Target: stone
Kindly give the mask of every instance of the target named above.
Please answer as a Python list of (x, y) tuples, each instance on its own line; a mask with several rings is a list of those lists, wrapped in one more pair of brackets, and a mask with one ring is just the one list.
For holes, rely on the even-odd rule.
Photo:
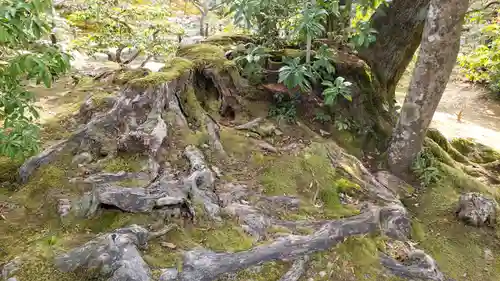
[(494, 226), (496, 221), (496, 212), (497, 204), (495, 200), (486, 197), (479, 193), (467, 193), (461, 195), (459, 200), (458, 207), (456, 211), (456, 214), (459, 219), (463, 221), (467, 224), (478, 227), (485, 226), (485, 225)]
[(77, 155), (73, 157), (72, 162), (73, 165), (86, 164), (91, 162), (92, 161), (92, 157), (90, 153), (86, 152), (84, 152), (82, 153)]
[(19, 257), (17, 257), (12, 260), (6, 263), (3, 267), (1, 273), (2, 271), (2, 277), (5, 281), (6, 280), (17, 272), (21, 266), (22, 263)]
[(489, 249), (485, 249), (484, 252), (484, 256), (487, 263), (490, 264), (495, 260), (494, 256), (491, 250)]
[(68, 215), (71, 209), (71, 203), (69, 199), (62, 198), (64, 199), (58, 199), (58, 208), (57, 206), (58, 214), (61, 216), (59, 217), (64, 217)]
[(170, 196), (166, 196), (161, 198), (156, 201), (156, 206), (160, 206), (158, 207), (165, 206), (176, 205), (181, 204), (185, 201), (184, 198), (174, 197)]
[(63, 272), (71, 272), (80, 269), (85, 269), (94, 268), (100, 271), (104, 275), (112, 276), (107, 281), (151, 281), (151, 271), (140, 255), (139, 248), (145, 248), (150, 234), (146, 229), (136, 225), (131, 225), (129, 227), (118, 229), (113, 232), (99, 236), (80, 247), (72, 250), (65, 254), (60, 255), (55, 258), (55, 264), (57, 268)]
[(177, 269), (175, 269), (171, 268), (173, 269), (169, 269), (163, 270), (163, 271), (161, 275), (159, 280), (162, 281), (174, 281), (178, 280), (178, 273)]

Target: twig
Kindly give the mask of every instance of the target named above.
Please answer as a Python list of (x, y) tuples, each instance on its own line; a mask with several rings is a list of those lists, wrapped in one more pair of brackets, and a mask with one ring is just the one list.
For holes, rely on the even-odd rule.
[(168, 225), (162, 229), (158, 231), (154, 232), (150, 232), (148, 236), (148, 240), (154, 239), (157, 238), (166, 234), (175, 228), (177, 228), (179, 227), (175, 224), (170, 224)]

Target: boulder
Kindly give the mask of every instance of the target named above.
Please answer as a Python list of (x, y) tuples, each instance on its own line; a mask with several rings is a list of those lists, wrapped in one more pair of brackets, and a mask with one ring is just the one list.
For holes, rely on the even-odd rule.
[(487, 198), (481, 194), (477, 193), (467, 193), (460, 196), (460, 197), (456, 214), (459, 219), (470, 225), (478, 227), (486, 225), (493, 226), (496, 221), (496, 209), (497, 205), (494, 199)]

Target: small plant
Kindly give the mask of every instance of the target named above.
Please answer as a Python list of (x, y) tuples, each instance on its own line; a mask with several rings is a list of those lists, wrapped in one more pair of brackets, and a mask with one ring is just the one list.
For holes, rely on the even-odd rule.
[(346, 131), (352, 128), (352, 124), (349, 119), (341, 118), (340, 119), (336, 119), (334, 123), (335, 123), (335, 127), (340, 131)]
[(279, 78), (278, 82), (283, 84), (290, 90), (296, 89), (298, 87), (303, 91), (307, 91), (311, 89), (311, 84), (309, 80), (313, 77), (307, 65), (300, 62), (301, 58), (297, 57), (292, 59), (285, 59), (285, 65), (279, 69)]
[(316, 53), (314, 57), (314, 60), (311, 68), (314, 75), (323, 79), (324, 80), (336, 73), (335, 72), (335, 68), (333, 64), (333, 54), (327, 45), (322, 45)]
[(296, 119), (297, 115), (296, 110), (296, 100), (282, 94), (277, 94), (274, 96), (276, 104), (272, 106), (269, 111), (269, 116), (274, 117), (278, 119), (278, 121), (283, 120), (290, 123), (294, 123)]
[(376, 41), (376, 37), (377, 31), (374, 29), (370, 27), (370, 21), (360, 21), (362, 22), (358, 22), (355, 28), (356, 32), (350, 38), (355, 47), (359, 48), (360, 47), (366, 48), (372, 43)]
[(351, 96), (349, 87), (353, 84), (345, 80), (345, 78), (341, 77), (337, 77), (333, 83), (330, 81), (326, 80), (322, 82), (322, 85), (328, 87), (323, 91), (324, 101), (325, 105), (331, 105), (335, 104), (336, 100), (339, 95), (343, 96), (347, 101), (352, 101), (352, 96)]
[(254, 46), (246, 51), (244, 55), (238, 56), (235, 60), (243, 75), (245, 77), (252, 83), (258, 83), (262, 80), (263, 74), (263, 63), (270, 55), (266, 53), (265, 47), (259, 46)]
[(332, 117), (328, 114), (321, 110), (317, 110), (315, 114), (314, 120), (322, 123), (326, 123), (331, 121), (332, 119)]
[(435, 158), (432, 153), (424, 148), (421, 152), (419, 152), (413, 163), (412, 169), (414, 173), (418, 176), (418, 178), (421, 182), (421, 186), (428, 186), (435, 183), (439, 182), (441, 178), (440, 170), (438, 166), (437, 160)]

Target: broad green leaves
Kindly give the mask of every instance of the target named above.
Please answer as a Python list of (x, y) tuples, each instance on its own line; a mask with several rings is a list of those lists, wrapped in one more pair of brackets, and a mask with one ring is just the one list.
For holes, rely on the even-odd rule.
[(309, 70), (305, 65), (300, 63), (300, 57), (298, 57), (294, 59), (288, 59), (284, 62), (287, 64), (279, 69), (279, 78), (278, 82), (283, 84), (290, 90), (299, 88), (303, 91), (309, 91), (311, 88), (311, 84), (307, 78), (312, 78), (311, 72)]
[(51, 1), (43, 0), (22, 1), (18, 0), (1, 1), (0, 8), (0, 121), (2, 125), (0, 129), (0, 154), (12, 157), (25, 157), (36, 153), (38, 149), (38, 126), (35, 122), (38, 117), (37, 109), (34, 105), (34, 98), (33, 94), (23, 89), (22, 84), (25, 80), (34, 80), (38, 83), (43, 83), (46, 87), (50, 87), (54, 79), (69, 69), (69, 56), (53, 46), (49, 46), (38, 41), (48, 34), (49, 26), (47, 22), (48, 16), (51, 11)]
[(258, 83), (261, 81), (264, 68), (263, 67), (265, 60), (271, 56), (267, 53), (265, 48), (261, 46), (254, 46), (246, 51), (245, 54), (235, 58), (235, 62), (240, 69), (244, 77), (248, 79), (252, 83)]
[(298, 20), (297, 32), (305, 38), (306, 36), (317, 37), (321, 36), (325, 31), (325, 29), (322, 23), (323, 23), (325, 19), (328, 14), (326, 10), (318, 7), (310, 5), (306, 5), (306, 8), (302, 12), (302, 17)]
[(352, 96), (350, 95), (350, 91), (349, 87), (353, 84), (345, 80), (345, 78), (341, 77), (337, 77), (333, 83), (326, 80), (321, 84), (327, 88), (323, 91), (324, 101), (325, 105), (333, 105), (336, 101), (337, 97), (340, 95), (344, 97), (347, 101), (352, 101)]

